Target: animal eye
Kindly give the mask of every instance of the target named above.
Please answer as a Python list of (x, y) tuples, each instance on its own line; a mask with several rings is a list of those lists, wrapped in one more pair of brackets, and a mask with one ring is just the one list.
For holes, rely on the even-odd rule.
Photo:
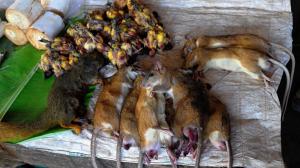
[(149, 77), (153, 77), (154, 75), (155, 74), (151, 73), (150, 72)]

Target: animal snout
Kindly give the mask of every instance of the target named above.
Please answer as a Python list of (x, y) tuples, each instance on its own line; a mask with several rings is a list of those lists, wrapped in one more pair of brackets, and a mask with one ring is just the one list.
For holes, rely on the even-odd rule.
[(124, 144), (124, 148), (125, 150), (129, 150), (132, 145), (133, 144)]
[(220, 150), (225, 151), (227, 150), (226, 145), (224, 141), (220, 141), (218, 142), (214, 142), (213, 144), (216, 148)]
[(157, 159), (158, 157), (158, 151), (156, 150), (151, 149), (147, 154), (151, 160), (152, 159), (154, 158)]

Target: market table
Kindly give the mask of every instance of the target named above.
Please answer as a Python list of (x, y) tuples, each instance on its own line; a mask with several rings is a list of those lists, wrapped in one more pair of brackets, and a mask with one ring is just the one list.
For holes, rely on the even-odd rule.
[[(269, 87), (265, 87), (262, 81), (254, 81), (242, 73), (233, 73), (213, 71), (209, 71), (206, 75), (212, 85), (212, 92), (225, 103), (230, 114), (232, 126), (232, 137), (231, 141), (233, 150), (234, 162), (234, 166), (241, 167), (283, 167), (283, 163), (281, 153), (281, 139), (280, 135), (281, 125), (281, 115), (280, 104), (276, 92), (282, 76), (282, 71), (277, 69), (272, 78), (275, 82)], [(185, 35), (194, 36), (198, 34), (213, 35), (218, 35), (244, 33), (252, 33), (263, 37), (272, 42), (279, 43), (291, 49), (292, 43), (291, 33), (292, 31), (292, 18), (289, 0), (229, 0), (225, 2), (221, 0), (212, 1), (210, 0), (180, 0), (175, 2), (171, 0), (148, 0), (144, 2), (158, 12), (161, 17), (162, 21), (178, 46), (182, 44)], [(90, 161), (89, 157), (90, 149), (90, 133), (85, 130), (79, 137), (68, 131), (64, 131), (59, 133), (49, 134), (19, 143), (19, 145), (9, 145), (13, 151), (17, 151), (18, 158), (17, 161), (23, 161), (32, 164), (50, 167), (90, 167)], [(98, 162), (101, 167), (115, 167), (115, 162), (107, 160), (114, 160), (115, 156), (115, 147), (116, 143), (112, 140), (100, 139), (97, 151)], [(227, 161), (225, 152), (218, 151), (208, 144), (204, 149), (201, 161), (201, 166), (218, 167), (225, 166)], [(136, 163), (138, 155), (136, 147), (128, 151), (123, 151), (122, 161), (126, 162)], [(163, 151), (159, 156), (159, 159), (151, 162), (156, 165), (170, 165), (166, 152)], [(91, 0), (87, 0), (85, 9), (96, 8), (106, 3), (106, 1)], [(273, 55), (283, 63), (287, 63), (288, 57), (283, 52), (274, 51)], [(179, 165), (194, 165), (193, 160), (188, 157), (178, 161)], [(126, 167), (135, 167), (133, 164), (125, 163)], [(0, 166), (7, 167), (3, 165), (0, 159)]]

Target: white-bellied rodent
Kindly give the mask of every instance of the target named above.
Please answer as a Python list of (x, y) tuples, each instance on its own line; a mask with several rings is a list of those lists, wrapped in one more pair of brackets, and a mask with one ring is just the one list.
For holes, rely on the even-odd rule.
[[(232, 47), (235, 48), (252, 49), (274, 58), (271, 52), (271, 48), (277, 49), (286, 53), (290, 57), (291, 63), (291, 70), (288, 77), (288, 71), (283, 65), (279, 65), (286, 73), (287, 78), (290, 78), (290, 81), (287, 80), (286, 91), (283, 99), (282, 110), (283, 112), (282, 119), (284, 119), (285, 110), (287, 105), (293, 79), (295, 68), (295, 58), (292, 52), (284, 46), (274, 43), (268, 41), (263, 38), (256, 35), (250, 34), (237, 34), (233, 35), (211, 36), (201, 36), (187, 40), (183, 48), (183, 54), (185, 57), (191, 53), (194, 49), (199, 48), (207, 49), (230, 48)], [(273, 64), (278, 64), (278, 62), (274, 60), (270, 60)]]
[[(157, 94), (153, 94), (149, 89), (142, 87), (136, 107), (135, 112), (137, 119), (138, 126), (138, 130), (140, 137), (140, 141), (141, 149), (143, 153), (142, 157), (146, 163), (149, 163), (153, 158), (157, 158), (161, 147), (162, 143), (168, 139), (170, 139), (173, 135), (169, 129), (161, 128), (159, 118), (157, 115), (157, 111), (164, 110), (164, 106), (161, 110), (161, 98)], [(143, 159), (139, 158), (139, 165), (141, 167)]]
[(208, 139), (217, 149), (226, 151), (227, 153), (228, 159), (228, 163), (227, 167), (230, 168), (232, 167), (232, 155), (230, 141), (230, 131), (231, 133), (230, 126), (230, 118), (229, 114), (226, 110), (226, 108), (224, 104), (218, 99), (215, 96), (211, 95), (209, 96), (210, 108), (210, 115), (208, 121), (204, 130), (204, 135), (205, 139)]
[(212, 36), (208, 36), (204, 35), (189, 39), (186, 41), (183, 50), (184, 54), (187, 55), (194, 49), (197, 48), (204, 48), (208, 49), (221, 48), (234, 47), (241, 48), (252, 49), (265, 53), (270, 53), (271, 47), (269, 43), (264, 39), (258, 36), (251, 34), (235, 34), (237, 35), (232, 35)]
[(125, 98), (128, 94), (130, 90), (133, 86), (133, 81), (135, 80), (137, 73), (133, 71), (131, 67), (124, 67), (118, 71), (118, 73), (109, 80), (105, 80), (103, 88), (98, 99), (96, 103), (94, 118), (93, 122), (94, 130), (92, 134), (91, 147), (91, 151), (92, 163), (93, 167), (97, 167), (96, 160), (96, 138), (100, 132), (101, 136), (118, 138), (119, 134), (119, 130), (120, 114)]
[(121, 111), (120, 124), (120, 134), (118, 143), (117, 148), (117, 168), (121, 167), (121, 151), (122, 145), (125, 150), (129, 150), (130, 146), (135, 146), (140, 147), (140, 138), (138, 133), (137, 124), (137, 120), (135, 114), (135, 110), (136, 106), (139, 96), (141, 88), (141, 83), (143, 79), (143, 77), (142, 76), (138, 76), (134, 82), (133, 88), (126, 98), (122, 109)]
[(254, 50), (242, 48), (236, 48), (230, 47), (232, 48), (220, 48), (214, 49), (196, 48), (187, 55), (185, 64), (185, 68), (190, 68), (197, 67), (197, 71), (204, 72), (209, 69), (226, 70), (236, 72), (243, 72), (247, 74), (252, 78), (257, 80), (262, 79), (267, 85), (267, 81), (271, 81), (272, 80), (263, 73), (270, 69), (274, 65), (276, 65), (283, 69), (286, 76), (287, 81), (287, 85), (285, 91), (284, 100), (282, 106), (282, 111), (284, 111), (286, 106), (286, 99), (289, 94), (290, 90), (290, 84), (291, 80), (289, 72), (285, 66), (281, 63), (269, 57), (264, 53)]
[(179, 72), (171, 72), (163, 68), (157, 71), (154, 70), (147, 75), (143, 84), (143, 86), (147, 88), (153, 92), (166, 93), (173, 99), (174, 108), (175, 110), (174, 119), (172, 119), (171, 126), (172, 130), (177, 138), (184, 139), (188, 139), (188, 145), (183, 150), (185, 155), (191, 153), (195, 158), (197, 155), (195, 167), (199, 167), (200, 157), (200, 151), (202, 143), (202, 130), (204, 126), (204, 123), (208, 116), (209, 110), (209, 106), (206, 89), (202, 83), (194, 81), (188, 74), (183, 75)]

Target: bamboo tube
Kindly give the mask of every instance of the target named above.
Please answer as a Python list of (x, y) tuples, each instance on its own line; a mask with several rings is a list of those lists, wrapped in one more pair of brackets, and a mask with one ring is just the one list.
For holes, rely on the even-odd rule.
[(43, 39), (51, 41), (55, 38), (64, 27), (63, 19), (58, 15), (52, 12), (48, 11), (43, 15), (28, 29), (26, 34), (27, 38), (32, 45), (36, 48), (41, 50), (45, 50), (46, 48), (46, 43), (39, 41)]
[(7, 38), (13, 43), (16, 45), (23, 45), (27, 43), (28, 42), (25, 32), (26, 31), (19, 28), (19, 27), (11, 23), (9, 23), (5, 25), (4, 29), (4, 33)]
[(43, 12), (43, 8), (39, 1), (37, 0), (16, 0), (6, 11), (6, 19), (7, 19), (9, 23), (13, 23), (15, 25), (19, 26), (19, 28), (23, 29), (27, 29), (42, 13)]

